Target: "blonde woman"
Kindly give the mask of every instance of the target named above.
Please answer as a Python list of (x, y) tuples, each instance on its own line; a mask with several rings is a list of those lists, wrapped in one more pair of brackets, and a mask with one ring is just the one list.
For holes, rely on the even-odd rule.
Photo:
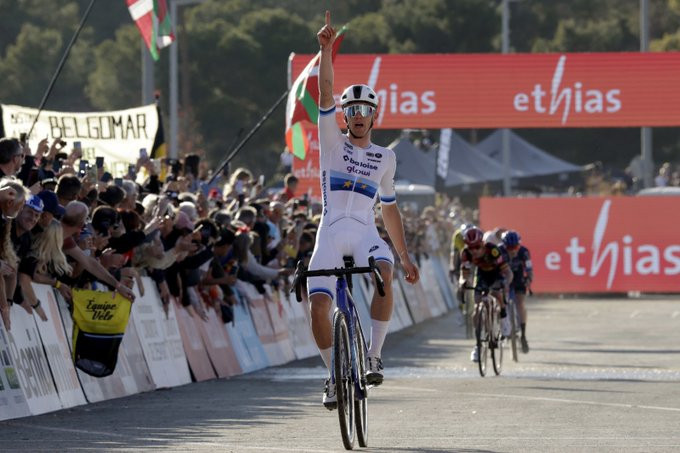
[(71, 288), (60, 280), (70, 276), (72, 270), (62, 250), (63, 238), (63, 230), (59, 221), (53, 219), (45, 230), (36, 237), (32, 250), (28, 258), (23, 260), (19, 272), (19, 281), (24, 297), (43, 320), (47, 318), (32, 289), (31, 282), (47, 284), (58, 290), (67, 301), (71, 301)]
[(10, 197), (3, 196), (0, 203), (0, 242), (0, 313), (6, 329), (10, 330), (10, 324), (9, 309), (11, 301), (10, 297), (13, 296), (16, 286), (17, 281), (16, 274), (18, 259), (11, 241), (11, 223), (10, 219), (14, 219), (23, 208), (28, 192), (27, 188), (17, 179), (10, 177), (5, 177), (0, 180), (0, 193), (10, 193), (14, 195)]

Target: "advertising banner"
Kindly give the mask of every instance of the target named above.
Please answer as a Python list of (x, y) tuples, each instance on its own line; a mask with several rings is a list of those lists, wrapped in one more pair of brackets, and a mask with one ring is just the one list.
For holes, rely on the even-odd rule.
[(87, 403), (76, 372), (66, 336), (52, 288), (50, 285), (32, 283), (33, 290), (48, 318), (46, 322), (41, 320), (35, 313), (34, 317), (52, 374), (62, 406), (67, 408)]
[[(68, 143), (65, 150), (71, 150), (75, 141), (81, 142), (83, 158), (93, 164), (96, 156), (103, 156), (105, 160), (105, 168), (117, 176), (127, 172), (129, 163), (135, 163), (139, 155), (140, 148), (146, 148), (150, 156), (159, 123), (157, 110), (155, 104), (117, 111), (77, 113), (42, 110), (40, 115), (27, 141), (34, 152), (40, 140), (48, 138), (50, 145), (55, 138), (60, 138)], [(37, 114), (37, 109), (13, 105), (2, 104), (2, 122), (5, 136), (19, 138), (20, 134), (28, 132)]]
[[(180, 333), (186, 356), (196, 381), (202, 381), (216, 378), (216, 376), (199, 332), (196, 327), (195, 322), (204, 322), (198, 318), (198, 314), (190, 315), (188, 310), (181, 305), (178, 301), (173, 298)], [(198, 321), (193, 321), (195, 317)]]
[(546, 293), (591, 292), (623, 292), (632, 291), (655, 292), (680, 292), (680, 240), (677, 234), (677, 227), (680, 217), (677, 213), (678, 200), (674, 197), (589, 197), (585, 198), (544, 198), (540, 199), (484, 198), (480, 200), (480, 225), (487, 230), (499, 226), (515, 229), (520, 233), (522, 243), (530, 250), (534, 272), (533, 291)]
[(10, 311), (11, 323), (11, 329), (8, 333), (9, 345), (9, 350), (31, 414), (36, 415), (58, 410), (62, 408), (61, 402), (52, 378), (50, 370), (33, 316), (28, 314), (24, 309), (18, 306), (13, 306)]
[[(390, 129), (415, 128), (519, 128), (676, 126), (680, 124), (680, 86), (677, 82), (677, 75), (680, 71), (680, 52), (618, 52), (614, 53), (493, 54), (338, 54), (334, 66), (334, 95), (337, 102), (343, 89), (351, 84), (364, 83), (373, 86), (380, 99), (380, 113), (374, 127)], [(294, 80), (313, 56), (300, 54), (292, 58), (291, 76)], [(344, 127), (342, 115), (338, 108), (338, 122)]]
[[(160, 388), (173, 387), (191, 382), (190, 374), (175, 319), (166, 319), (155, 284), (149, 277), (143, 277), (145, 292), (144, 296), (140, 295), (137, 287), (135, 284), (135, 301), (132, 305), (132, 311), (131, 315), (133, 323), (139, 335), (142, 349), (155, 385)], [(174, 328), (169, 329), (177, 334), (173, 341), (167, 337), (165, 323), (175, 323)], [(180, 356), (180, 360), (173, 359), (175, 354)], [(175, 350), (177, 345), (180, 351)]]
[(236, 352), (240, 367), (245, 374), (269, 366), (268, 359), (254, 325), (248, 307), (248, 302), (245, 296), (236, 288), (232, 288), (237, 302), (233, 307), (233, 322), (226, 325), (226, 329), (232, 344)]
[(3, 323), (0, 321), (0, 420), (12, 419), (31, 415), (27, 402), (21, 387), (21, 382), (19, 379), (17, 368), (14, 363), (10, 350), (9, 337)]

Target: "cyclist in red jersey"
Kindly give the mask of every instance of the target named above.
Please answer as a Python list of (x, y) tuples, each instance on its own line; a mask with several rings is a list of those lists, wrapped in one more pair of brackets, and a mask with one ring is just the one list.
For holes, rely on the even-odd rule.
[[(508, 293), (513, 275), (504, 255), (497, 246), (492, 243), (483, 241), (484, 232), (476, 227), (470, 227), (462, 234), (466, 245), (461, 254), (461, 265), (463, 285), (469, 287), (474, 284), (475, 292), (475, 303), (479, 302), (482, 291), (488, 289), (490, 294), (499, 301), (501, 308), (501, 324), (502, 334), (507, 337), (510, 333), (510, 325), (505, 308), (505, 297)], [(479, 361), (479, 356), (476, 345), (471, 355), (471, 361)], [(476, 325), (476, 311), (473, 320)]]

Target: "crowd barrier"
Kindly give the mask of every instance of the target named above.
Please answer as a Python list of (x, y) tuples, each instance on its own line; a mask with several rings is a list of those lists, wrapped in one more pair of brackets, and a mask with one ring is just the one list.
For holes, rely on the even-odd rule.
[[(71, 337), (73, 322), (66, 303), (58, 292), (48, 285), (33, 284), (34, 289), (49, 319), (45, 322), (19, 307), (11, 308), (11, 331), (7, 332), (0, 322), (0, 420), (30, 416), (161, 388), (168, 388), (205, 380), (228, 377), (317, 355), (318, 351), (311, 334), (308, 301), (296, 302), (295, 295), (269, 285), (261, 295), (252, 284), (240, 281), (235, 286), (234, 321), (225, 325), (216, 311), (209, 308), (206, 320), (193, 316), (173, 298), (165, 313), (155, 285), (150, 278), (143, 277), (143, 294), (135, 287), (136, 299), (132, 306), (129, 322), (119, 350), (118, 361), (114, 374), (101, 378), (94, 378), (75, 368), (72, 357)], [(447, 276), (445, 258), (432, 256), (421, 263), (421, 281), (414, 285), (405, 283), (400, 271), (396, 271), (393, 282), (394, 312), (390, 326), (391, 333), (444, 313), (454, 306), (454, 293)], [(356, 274), (353, 278), (353, 293), (361, 320), (366, 330), (370, 325), (369, 307), (372, 288), (367, 277)]]

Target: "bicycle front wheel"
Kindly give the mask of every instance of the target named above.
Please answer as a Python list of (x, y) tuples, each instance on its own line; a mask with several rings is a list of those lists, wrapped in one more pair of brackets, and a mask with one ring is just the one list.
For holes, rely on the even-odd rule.
[(480, 306), (477, 318), (477, 325), (476, 330), (478, 354), (478, 362), (480, 374), (483, 378), (486, 374), (488, 354), (488, 350), (490, 334), (488, 330), (488, 313), (486, 308), (486, 304), (482, 303)]
[(359, 390), (355, 394), (355, 403), (354, 407), (358, 442), (361, 447), (368, 447), (368, 388), (366, 378), (366, 367), (365, 346), (366, 344), (363, 332), (360, 327), (360, 325), (357, 321), (355, 324), (355, 333), (356, 333), (354, 345), (356, 353), (357, 362), (358, 384)]
[(354, 388), (352, 376), (352, 370), (350, 346), (350, 342), (347, 323), (345, 316), (342, 312), (336, 311), (334, 315), (333, 324), (333, 343), (335, 384), (336, 388), (337, 406), (341, 434), (344, 446), (349, 450), (353, 449), (354, 443), (354, 427), (355, 423), (354, 418)]
[(491, 338), (490, 343), (492, 344), (491, 353), (493, 368), (496, 375), (500, 375), (502, 370), (503, 352), (503, 343), (500, 325), (499, 313), (494, 306), (493, 311), (492, 320)]

